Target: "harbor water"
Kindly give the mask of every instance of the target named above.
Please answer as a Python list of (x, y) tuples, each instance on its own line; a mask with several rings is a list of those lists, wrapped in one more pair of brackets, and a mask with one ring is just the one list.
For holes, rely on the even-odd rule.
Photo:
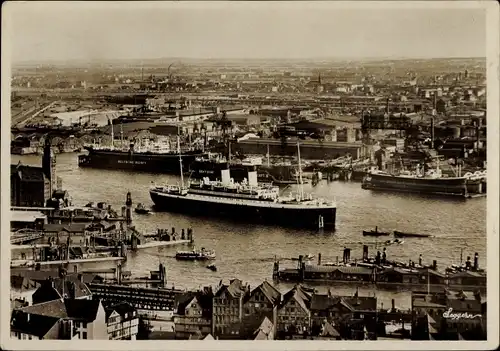
[[(188, 247), (153, 247), (129, 253), (123, 270), (130, 270), (133, 276), (146, 276), (162, 262), (167, 266), (168, 286), (190, 289), (208, 285), (216, 285), (222, 279), (238, 278), (254, 287), (266, 279), (271, 280), (274, 259), (279, 257), (281, 267), (295, 267), (296, 261), (290, 260), (301, 255), (322, 253), (322, 262), (335, 262), (337, 257), (341, 258), (344, 246), (351, 248), (351, 258), (361, 258), (363, 245), (368, 243), (371, 256), (384, 247), (383, 242), (393, 236), (379, 238), (363, 237), (362, 231), (373, 229), (377, 226), (379, 231), (399, 231), (434, 235), (430, 238), (405, 238), (403, 244), (387, 246), (387, 258), (404, 261), (412, 260), (417, 261), (421, 253), (425, 264), (430, 264), (435, 259), (441, 269), (449, 265), (460, 263), (462, 250), (464, 260), (478, 251), (480, 266), (486, 267), (486, 197), (468, 200), (448, 199), (393, 193), (374, 192), (361, 189), (361, 184), (356, 182), (324, 181), (313, 187), (309, 184), (304, 186), (304, 190), (321, 197), (337, 200), (337, 223), (335, 232), (294, 230), (256, 224), (241, 224), (227, 220), (193, 217), (177, 214), (154, 212), (148, 215), (133, 214), (133, 224), (138, 230), (151, 233), (160, 228), (171, 230), (173, 226), (179, 234), (183, 228), (193, 227), (195, 246), (215, 250), (217, 258), (214, 262), (218, 269), (215, 273), (206, 268), (207, 263), (176, 261), (174, 257), (177, 250)], [(83, 168), (78, 167), (77, 154), (58, 154), (57, 158), (56, 175), (62, 178), (63, 188), (69, 192), (74, 205), (84, 205), (89, 202), (106, 202), (119, 211), (124, 204), (127, 191), (131, 192), (135, 207), (140, 202), (149, 208), (153, 205), (148, 191), (152, 183), (161, 184), (167, 181), (176, 182), (180, 177), (157, 174)], [(393, 297), (398, 307), (410, 308), (409, 292), (392, 293), (376, 292), (380, 302), (389, 307)], [(40, 156), (13, 156), (11, 162), (37, 165), (41, 163)], [(332, 292), (339, 294), (352, 294), (356, 289), (351, 286), (341, 286), (331, 285)], [(372, 291), (359, 288), (360, 295), (372, 295)], [(295, 185), (285, 191), (296, 190)], [(285, 289), (291, 285), (280, 285)]]

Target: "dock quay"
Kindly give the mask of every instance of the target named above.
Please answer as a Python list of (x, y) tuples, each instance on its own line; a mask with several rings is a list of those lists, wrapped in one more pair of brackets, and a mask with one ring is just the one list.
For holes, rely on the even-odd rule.
[(185, 240), (179, 239), (181, 240), (162, 241), (158, 241), (154, 240), (140, 244), (137, 245), (137, 249), (142, 249), (156, 247), (176, 246), (177, 245), (191, 244), (193, 242), (190, 240), (183, 239)]
[(305, 261), (303, 255), (299, 256), (296, 268), (288, 268), (280, 270), (279, 260), (275, 261), (273, 269), (273, 279), (277, 281), (292, 282), (303, 282), (323, 284), (342, 284), (369, 287), (375, 289), (394, 291), (410, 291), (414, 292), (423, 291), (435, 292), (441, 291), (445, 288), (463, 290), (478, 290), (483, 293), (486, 291), (486, 272), (478, 267), (478, 253), (475, 254), (473, 264), (468, 256), (465, 266), (455, 270), (446, 269), (445, 273), (437, 270), (437, 261), (433, 260), (432, 266), (423, 266), (421, 256), (417, 265), (411, 261), (407, 264), (389, 261), (385, 256), (385, 249), (382, 258), (379, 250), (375, 259), (368, 258), (368, 248), (365, 244), (363, 251), (363, 259), (351, 261), (349, 248), (345, 248), (343, 259), (335, 264), (322, 264), (320, 253), (317, 264)]
[(100, 262), (111, 262), (115, 261), (120, 262), (126, 259), (123, 257), (117, 257), (110, 256), (108, 257), (100, 257), (88, 258), (65, 260), (43, 261), (38, 262), (31, 260), (11, 260), (11, 267), (32, 267), (37, 265), (44, 266), (51, 266), (65, 264), (93, 263)]
[[(156, 247), (163, 247), (170, 246), (183, 245), (193, 243), (189, 240), (182, 240), (162, 241), (152, 240), (142, 244), (138, 244), (136, 248), (138, 249), (142, 249)], [(35, 244), (25, 245), (15, 244), (11, 244), (11, 250), (26, 250), (36, 248), (46, 248), (51, 247), (50, 244)], [(91, 247), (97, 250), (111, 249), (113, 248), (109, 246), (97, 245)], [(81, 247), (81, 245), (70, 245), (71, 248), (76, 247)], [(130, 249), (132, 245), (127, 245), (127, 248)]]

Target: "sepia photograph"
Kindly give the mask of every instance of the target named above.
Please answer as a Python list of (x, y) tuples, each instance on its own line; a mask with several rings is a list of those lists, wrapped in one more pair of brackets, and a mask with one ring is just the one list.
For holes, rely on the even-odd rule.
[(443, 349), (495, 349), (498, 345), (498, 300), (499, 6), (495, 1), (424, 2), (412, 1), (367, 2), (123, 1), (7, 1), (2, 8), (2, 281), (10, 277), (10, 286), (2, 283), (1, 338), (4, 349), (237, 349), (259, 347), (274, 349)]

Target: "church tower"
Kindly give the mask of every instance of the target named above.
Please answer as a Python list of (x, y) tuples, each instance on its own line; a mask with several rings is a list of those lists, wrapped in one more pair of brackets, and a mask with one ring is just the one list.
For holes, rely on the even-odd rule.
[(44, 175), (49, 182), (49, 196), (52, 197), (53, 193), (56, 189), (56, 159), (53, 151), (51, 145), (51, 141), (50, 137), (46, 137), (43, 151), (42, 162), (42, 168)]

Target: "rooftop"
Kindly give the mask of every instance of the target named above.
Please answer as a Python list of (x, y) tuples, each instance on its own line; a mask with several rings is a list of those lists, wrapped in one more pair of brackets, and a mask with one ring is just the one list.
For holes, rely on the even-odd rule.
[(23, 222), (30, 223), (34, 222), (38, 219), (45, 219), (48, 217), (41, 212), (37, 211), (23, 211), (11, 210), (10, 212), (11, 218), (11, 222)]
[(36, 304), (34, 305), (18, 309), (17, 311), (27, 314), (48, 317), (56, 318), (58, 319), (65, 318), (90, 322), (94, 321), (97, 316), (97, 312), (100, 305), (100, 300), (90, 300), (82, 299), (78, 300), (72, 299), (58, 299), (50, 301)]

